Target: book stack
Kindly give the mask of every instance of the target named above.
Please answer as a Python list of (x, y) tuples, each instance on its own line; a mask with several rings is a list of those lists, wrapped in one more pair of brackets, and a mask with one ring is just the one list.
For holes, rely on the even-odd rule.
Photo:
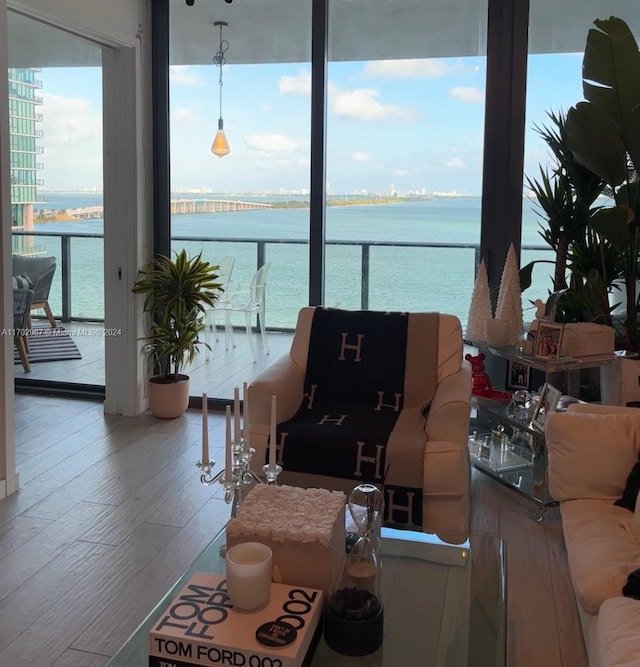
[(190, 579), (151, 628), (149, 639), (149, 667), (184, 667), (222, 665), (231, 665), (241, 667), (304, 667), (307, 654), (311, 655), (319, 637), (322, 606), (322, 594), (321, 590), (272, 583), (270, 603), (263, 608), (250, 612), (235, 610), (227, 593), (225, 576), (197, 571)]

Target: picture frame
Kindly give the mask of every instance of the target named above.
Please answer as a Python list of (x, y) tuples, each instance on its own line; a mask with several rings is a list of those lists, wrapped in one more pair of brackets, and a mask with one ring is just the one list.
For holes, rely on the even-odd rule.
[(507, 365), (507, 373), (505, 387), (508, 390), (529, 389), (530, 367), (528, 365), (515, 360), (509, 359)]
[(560, 351), (564, 326), (563, 324), (554, 322), (545, 322), (541, 321), (537, 329), (534, 347), (534, 357), (542, 359), (558, 359)]
[(545, 382), (540, 393), (539, 399), (532, 417), (532, 426), (539, 430), (544, 430), (545, 421), (548, 414), (556, 410), (561, 394), (560, 390)]

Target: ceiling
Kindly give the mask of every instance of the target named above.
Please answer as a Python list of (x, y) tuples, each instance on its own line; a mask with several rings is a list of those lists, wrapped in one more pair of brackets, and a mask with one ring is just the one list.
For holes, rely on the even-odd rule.
[[(363, 61), (408, 58), (428, 58), (478, 56), (486, 52), (486, 0), (330, 0), (330, 59)], [(308, 62), (310, 58), (311, 0), (234, 0), (230, 3), (220, 0), (194, 0), (194, 6), (187, 6), (185, 0), (170, 0), (172, 64), (209, 64), (217, 48), (219, 34), (213, 23), (220, 20), (230, 23), (223, 33), (231, 45), (226, 55), (228, 63)], [(583, 50), (587, 31), (595, 18), (605, 18), (613, 14), (626, 20), (636, 35), (640, 36), (640, 14), (637, 10), (638, 0), (531, 0), (530, 53), (579, 52)], [(8, 10), (8, 27), (10, 67), (44, 67), (53, 66), (100, 65), (100, 52), (95, 45), (65, 32)]]

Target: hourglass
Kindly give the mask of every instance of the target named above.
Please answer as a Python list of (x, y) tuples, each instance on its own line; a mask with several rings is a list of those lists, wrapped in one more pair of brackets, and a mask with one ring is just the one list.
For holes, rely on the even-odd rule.
[(377, 650), (382, 645), (383, 631), (383, 607), (380, 593), (381, 563), (380, 551), (381, 543), (380, 534), (384, 504), (382, 494), (378, 488), (370, 484), (363, 484), (354, 488), (348, 499), (348, 508), (357, 530), (357, 538), (346, 557), (345, 564), (340, 576), (332, 582), (325, 611), (324, 630), (326, 644), (338, 653), (355, 656), (367, 655)]

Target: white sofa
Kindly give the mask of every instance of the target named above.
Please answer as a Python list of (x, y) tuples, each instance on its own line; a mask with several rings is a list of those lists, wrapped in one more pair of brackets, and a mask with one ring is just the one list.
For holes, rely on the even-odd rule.
[[(470, 409), (471, 371), (469, 363), (463, 360), (463, 342), (460, 322), (456, 316), (440, 314), (438, 327), (437, 356), (437, 387), (425, 424), (423, 420), (416, 420), (403, 427), (402, 437), (417, 439), (425, 444), (419, 461), (415, 461), (415, 474), (422, 482), (422, 527), (425, 532), (434, 533), (447, 542), (460, 543), (468, 538), (469, 516), (470, 462), (467, 442)], [(266, 445), (269, 433), (271, 401), (273, 395), (277, 395), (277, 423), (293, 418), (304, 399), (303, 390), (314, 307), (306, 307), (300, 311), (290, 351), (257, 376), (248, 387), (250, 444), (257, 449), (254, 461), (261, 465), (265, 460)], [(349, 479), (289, 472), (285, 470), (278, 481), (295, 486), (328, 488), (348, 492), (359, 482)], [(426, 342), (411, 334), (412, 350), (406, 352), (409, 365), (410, 354), (419, 355)], [(417, 392), (420, 381), (405, 379), (405, 401)], [(414, 377), (419, 364), (415, 364), (413, 374), (408, 373), (407, 377)]]
[(590, 667), (640, 667), (640, 601), (623, 596), (622, 590), (630, 573), (640, 567), (640, 503), (636, 504), (635, 513), (613, 504), (621, 496), (629, 475), (640, 455), (640, 409), (586, 404), (575, 404), (565, 413), (554, 413), (548, 416), (545, 428), (548, 457), (549, 489), (552, 497), (559, 502), (570, 573), (579, 612)]

